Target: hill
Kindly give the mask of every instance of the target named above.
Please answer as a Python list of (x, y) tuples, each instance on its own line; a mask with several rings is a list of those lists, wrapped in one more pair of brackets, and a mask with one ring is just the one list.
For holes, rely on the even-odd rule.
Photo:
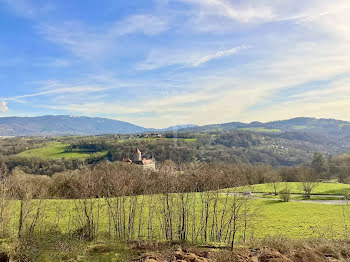
[(55, 116), (47, 115), (49, 116), (29, 117), (6, 117), (0, 118), (0, 136), (43, 136), (78, 135), (88, 135), (111, 134), (137, 133), (144, 132), (146, 129), (142, 127), (121, 121), (103, 118), (82, 117), (68, 116), (60, 115), (62, 116)]
[(247, 130), (259, 132), (274, 133), (288, 132), (315, 133), (328, 136), (340, 136), (344, 137), (349, 138), (350, 134), (350, 122), (340, 120), (319, 118), (321, 119), (314, 118), (302, 117), (295, 118), (286, 120), (275, 121), (264, 123), (255, 121), (250, 123), (234, 122), (219, 124), (207, 125), (203, 126), (186, 128), (187, 131), (202, 132), (222, 131), (243, 130)]

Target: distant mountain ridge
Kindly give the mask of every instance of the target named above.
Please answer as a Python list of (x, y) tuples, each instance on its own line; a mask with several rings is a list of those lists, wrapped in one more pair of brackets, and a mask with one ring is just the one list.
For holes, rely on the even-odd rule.
[(261, 132), (310, 132), (330, 136), (350, 136), (350, 122), (345, 121), (341, 120), (321, 118), (302, 117), (292, 118), (293, 119), (275, 121), (263, 123), (257, 121), (249, 123), (234, 122), (219, 124), (208, 125), (191, 128), (184, 129), (184, 131), (201, 132), (222, 131), (243, 130), (247, 130)]
[(250, 123), (234, 122), (218, 124), (199, 126), (191, 124), (187, 125), (178, 125), (163, 129), (146, 128), (126, 122), (104, 118), (79, 116), (72, 116), (60, 115), (56, 116), (50, 115), (45, 116), (33, 117), (0, 117), (0, 136), (49, 136), (72, 135), (90, 135), (113, 134), (128, 134), (148, 132), (168, 132), (172, 131), (183, 132), (207, 132), (224, 131), (243, 130), (272, 133), (291, 132), (315, 133), (327, 136), (331, 136), (339, 138), (344, 137), (350, 139), (350, 122), (333, 119), (302, 117), (264, 123), (255, 121)]
[(168, 131), (177, 130), (181, 130), (189, 128), (194, 128), (199, 126), (197, 125), (191, 124), (187, 124), (185, 125), (179, 125), (171, 126), (167, 128), (163, 129), (160, 129), (160, 131)]
[(80, 117), (60, 115), (58, 116), (46, 115), (48, 116), (30, 117), (6, 117), (0, 118), (0, 136), (43, 136), (76, 135), (94, 135), (105, 134), (128, 133), (138, 133), (146, 131), (146, 129), (140, 126), (134, 125), (126, 122), (104, 118), (86, 117)]

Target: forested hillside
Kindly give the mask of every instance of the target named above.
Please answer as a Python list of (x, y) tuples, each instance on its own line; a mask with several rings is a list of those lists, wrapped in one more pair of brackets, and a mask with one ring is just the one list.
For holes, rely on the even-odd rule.
[(202, 126), (198, 127), (188, 128), (187, 131), (196, 132), (228, 131), (237, 130), (247, 130), (259, 132), (270, 133), (293, 132), (304, 132), (320, 134), (326, 136), (330, 136), (341, 137), (346, 138), (349, 142), (350, 136), (350, 122), (339, 120), (332, 119), (328, 119), (320, 118), (322, 119), (304, 117), (300, 117), (287, 120), (276, 121), (264, 123), (260, 122), (252, 122), (248, 124), (239, 122), (235, 122)]
[(155, 157), (158, 164), (170, 159), (178, 164), (193, 162), (219, 162), (233, 164), (241, 163), (254, 164), (265, 164), (273, 166), (293, 166), (310, 163), (315, 152), (320, 152), (327, 158), (350, 152), (349, 142), (345, 138), (303, 131), (283, 132), (259, 132), (248, 130), (216, 131), (205, 132), (185, 130), (160, 133), (155, 136), (150, 134), (130, 135), (119, 135), (43, 138), (31, 137), (0, 139), (0, 154), (4, 156), (10, 169), (20, 167), (25, 173), (48, 175), (68, 170), (78, 169), (90, 164), (95, 164), (104, 160), (119, 161), (127, 157), (132, 157), (136, 148), (139, 147), (145, 157)]

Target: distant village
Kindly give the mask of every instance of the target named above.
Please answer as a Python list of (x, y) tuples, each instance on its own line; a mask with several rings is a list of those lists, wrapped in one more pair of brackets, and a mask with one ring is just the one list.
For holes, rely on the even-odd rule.
[(147, 138), (161, 138), (165, 136), (159, 133), (140, 133), (138, 134), (121, 135), (115, 135), (115, 138), (122, 139), (130, 139)]

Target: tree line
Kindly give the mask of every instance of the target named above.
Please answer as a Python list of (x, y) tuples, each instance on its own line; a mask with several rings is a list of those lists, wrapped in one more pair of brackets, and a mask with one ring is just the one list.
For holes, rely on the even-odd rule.
[[(97, 197), (102, 197), (113, 192), (118, 193), (113, 190), (118, 190), (128, 195), (156, 194), (164, 191), (163, 188), (166, 184), (168, 192), (178, 192), (179, 188), (187, 192), (199, 192), (248, 185), (267, 183), (290, 182), (314, 182), (332, 179), (337, 179), (341, 182), (348, 183), (350, 178), (350, 156), (335, 157), (328, 160), (320, 153), (315, 153), (311, 164), (292, 167), (274, 167), (264, 164), (251, 165), (242, 163), (234, 164), (213, 161), (204, 163), (199, 162), (179, 163), (169, 160), (157, 164), (157, 171), (144, 171), (139, 166), (117, 162), (100, 162), (93, 165), (85, 165), (81, 162), (76, 162), (78, 166), (71, 168), (74, 170), (65, 170), (49, 176), (30, 175), (18, 167), (10, 168), (5, 161), (0, 159), (0, 168), (3, 177), (7, 177), (11, 180), (21, 174), (22, 178), (26, 183), (45, 191), (46, 198), (80, 198), (84, 186), (82, 182), (88, 179), (92, 189), (91, 194)], [(119, 183), (114, 186), (113, 181), (117, 181)]]

